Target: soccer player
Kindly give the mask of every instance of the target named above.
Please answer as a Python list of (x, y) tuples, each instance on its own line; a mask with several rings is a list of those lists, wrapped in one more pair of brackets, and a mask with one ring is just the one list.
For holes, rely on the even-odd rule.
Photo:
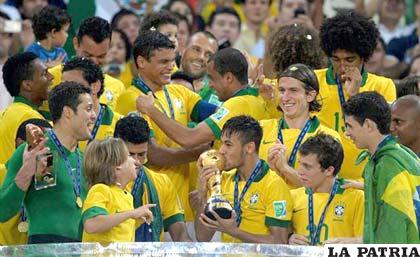
[[(133, 54), (138, 70), (138, 76), (133, 80), (133, 84), (123, 93), (118, 101), (116, 110), (124, 115), (136, 110), (136, 99), (141, 97), (147, 94), (151, 94), (151, 104), (156, 106), (156, 110), (169, 119), (186, 126), (190, 121), (199, 122), (209, 116), (217, 107), (200, 99), (199, 95), (181, 85), (173, 84), (169, 84), (175, 56), (174, 45), (166, 36), (157, 31), (145, 31), (140, 34), (133, 47)], [(148, 167), (155, 171), (167, 174), (177, 189), (185, 212), (186, 220), (193, 220), (193, 216), (188, 199), (189, 187), (189, 179), (190, 171), (188, 165), (189, 162), (197, 160), (198, 156), (209, 146), (202, 146), (194, 145), (198, 148), (184, 150), (184, 157), (172, 158), (177, 155), (172, 155), (171, 159), (162, 159), (157, 163), (149, 163)], [(155, 146), (175, 148), (181, 148), (178, 144), (172, 140), (148, 117), (146, 117), (153, 132), (152, 144), (150, 146), (148, 156), (155, 158)]]
[[(320, 97), (322, 97), (323, 107), (318, 114), (321, 123), (335, 130), (342, 136), (344, 136), (345, 129), (342, 110), (342, 106), (348, 98), (360, 92), (371, 91), (375, 91), (383, 95), (388, 102), (393, 102), (396, 97), (396, 89), (394, 84), (391, 79), (379, 76), (369, 73), (365, 70), (364, 65), (372, 55), (376, 47), (378, 39), (379, 33), (374, 22), (362, 15), (352, 12), (347, 12), (325, 20), (320, 30), (321, 44), (322, 49), (330, 60), (330, 64), (328, 68), (314, 71), (317, 75), (320, 86)], [(343, 164), (343, 172), (340, 176), (351, 179), (360, 179), (363, 167), (363, 165), (355, 166), (354, 162), (360, 152), (348, 139), (342, 137), (342, 141), (347, 157)]]
[[(22, 204), (26, 207), (29, 226), (28, 235), (28, 243), (53, 243), (76, 242), (81, 241), (81, 233), (80, 228), (82, 207), (87, 191), (82, 169), (83, 155), (77, 147), (78, 142), (89, 139), (91, 132), (89, 127), (94, 121), (96, 117), (93, 107), (90, 89), (74, 82), (64, 82), (51, 91), (48, 99), (54, 124), (53, 129), (45, 133), (45, 139), (41, 140), (38, 146), (29, 151), (26, 144), (21, 144), (6, 164), (7, 172), (5, 180), (0, 190), (0, 223), (8, 220), (20, 211)], [(57, 170), (57, 184), (47, 189), (35, 190), (33, 179), (36, 168), (36, 155), (47, 153), (49, 151), (56, 153), (53, 161)], [(47, 161), (43, 159), (41, 164)]]
[(7, 160), (11, 157), (15, 149), (15, 139), (18, 128), (25, 121), (34, 118), (41, 119), (45, 119), (38, 110), (42, 103), (48, 96), (48, 88), (51, 84), (53, 77), (48, 71), (46, 66), (35, 54), (27, 52), (28, 53), (19, 53), (9, 58), (3, 67), (3, 77), (4, 83), (10, 95), (14, 97), (14, 102), (4, 110), (0, 119), (0, 163), (5, 164)]
[(123, 116), (114, 111), (106, 104), (101, 104), (99, 99), (104, 91), (104, 76), (99, 66), (97, 65), (89, 59), (82, 57), (77, 57), (72, 59), (63, 65), (62, 74), (62, 81), (72, 81), (77, 82), (91, 89), (93, 106), (94, 110), (97, 115), (97, 118), (92, 129), (92, 133), (91, 138), (87, 141), (80, 142), (79, 147), (83, 152), (86, 147), (87, 143), (95, 139), (105, 139), (113, 136), (116, 122)]
[(191, 241), (184, 220), (184, 214), (175, 187), (167, 175), (155, 172), (142, 165), (147, 162), (148, 143), (150, 131), (149, 127), (145, 119), (135, 114), (131, 114), (118, 121), (114, 134), (115, 137), (120, 138), (125, 142), (131, 157), (135, 160), (135, 164), (138, 171), (138, 175), (136, 181), (128, 185), (128, 189), (133, 195), (135, 208), (147, 203), (157, 205), (150, 210), (153, 212), (154, 220), (151, 226), (151, 231), (149, 231), (150, 226), (146, 224), (141, 225), (136, 231), (136, 242), (153, 241), (163, 241), (163, 232), (168, 230), (173, 241)]
[(198, 241), (209, 241), (217, 230), (222, 232), (222, 242), (269, 243), (287, 243), (287, 233), (292, 213), (292, 200), (288, 187), (285, 182), (268, 167), (267, 163), (260, 159), (258, 155), (258, 150), (262, 137), (262, 129), (256, 120), (248, 116), (238, 116), (230, 119), (224, 124), (221, 134), (222, 145), (219, 151), (220, 156), (224, 160), (221, 189), (223, 193), (234, 208), (231, 218), (221, 219), (214, 211), (210, 211), (216, 220), (209, 219), (203, 212), (206, 203), (208, 188), (207, 183), (209, 178), (215, 174), (217, 168), (213, 166), (202, 167), (201, 159), (198, 160), (199, 176), (199, 190), (201, 198), (201, 210), (196, 213), (195, 228)]
[[(84, 20), (83, 20), (79, 27), (77, 35), (73, 39), (73, 46), (78, 57), (85, 57), (89, 59), (99, 66), (102, 67), (105, 63), (106, 55), (110, 47), (112, 33), (109, 23), (105, 20), (99, 17), (90, 17)], [(125, 89), (125, 87), (121, 81), (106, 74), (104, 74), (104, 91), (100, 98), (100, 102), (107, 105), (112, 109), (115, 109), (117, 101), (119, 97)], [(57, 85), (63, 80), (61, 79), (63, 65), (58, 65), (48, 70), (54, 75), (53, 85)]]
[(420, 243), (418, 225), (420, 214), (419, 189), (420, 184), (417, 178), (420, 174), (420, 163), (416, 155), (406, 147), (399, 145), (390, 134), (391, 117), (390, 108), (384, 97), (376, 92), (364, 92), (351, 97), (343, 106), (346, 125), (346, 133), (359, 149), (367, 149), (367, 151), (360, 155), (358, 161), (368, 157), (368, 161), (364, 169), (365, 215), (363, 243)]
[(408, 95), (397, 99), (391, 106), (391, 125), (390, 130), (398, 140), (400, 144), (402, 144), (409, 148), (420, 157), (420, 137), (419, 133), (420, 129), (420, 97), (416, 95)]
[(207, 71), (210, 80), (209, 84), (216, 92), (220, 100), (224, 102), (216, 112), (193, 128), (188, 128), (181, 124), (169, 118), (155, 107), (153, 94), (140, 96), (137, 100), (137, 110), (149, 116), (166, 135), (180, 145), (184, 147), (193, 147), (201, 144), (210, 142), (215, 139), (220, 139), (222, 127), (229, 118), (246, 114), (258, 120), (266, 118), (267, 116), (264, 100), (259, 97), (259, 93), (257, 89), (248, 86), (248, 64), (246, 58), (239, 50), (231, 48), (227, 48), (219, 51), (210, 58)]
[(309, 137), (321, 131), (334, 137), (340, 140), (338, 133), (333, 130), (322, 125), (319, 120), (313, 113), (321, 109), (321, 104), (316, 100), (319, 93), (319, 85), (315, 73), (307, 66), (303, 64), (295, 64), (290, 66), (283, 72), (279, 76), (278, 84), (279, 86), (279, 103), (278, 108), (282, 110), (283, 118), (277, 119), (262, 120), (260, 123), (263, 129), (263, 137), (259, 152), (260, 158), (270, 163), (270, 167), (277, 172), (288, 184), (292, 188), (303, 185), (295, 169), (298, 165), (297, 151), (302, 143)]
[(303, 143), (299, 149), (299, 164), (298, 172), (304, 187), (297, 189), (291, 191), (294, 205), (292, 219), (293, 234), (289, 238), (289, 244), (310, 245), (315, 245), (327, 243), (361, 243), (363, 231), (363, 220), (364, 210), (363, 205), (364, 195), (362, 190), (352, 188), (342, 189), (341, 187), (345, 182), (337, 176), (340, 170), (344, 155), (341, 143), (333, 137), (324, 133), (320, 133), (309, 138)]

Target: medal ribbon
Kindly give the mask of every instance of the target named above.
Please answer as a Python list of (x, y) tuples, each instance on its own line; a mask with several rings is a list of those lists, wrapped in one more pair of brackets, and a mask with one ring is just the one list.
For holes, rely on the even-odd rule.
[(345, 98), (342, 84), (340, 79), (339, 78), (338, 74), (334, 75), (336, 76), (336, 81), (338, 89), (338, 93), (340, 102), (340, 106), (342, 107), (346, 101)]
[(172, 102), (170, 98), (169, 93), (165, 85), (163, 88), (163, 89), (170, 111), (170, 117), (167, 113), (163, 106), (159, 100), (153, 92), (140, 77), (137, 77), (133, 79), (133, 84), (139, 88), (140, 90), (146, 94), (151, 91), (153, 95), (163, 113), (168, 117), (169, 117), (174, 120), (175, 118), (175, 116)]
[(101, 105), (100, 108), (98, 115), (93, 128), (91, 133), (91, 137), (88, 142), (88, 144), (95, 139), (96, 136), (99, 128), (101, 124), (103, 116), (104, 116), (105, 110), (105, 106)]
[[(296, 158), (296, 155), (301, 144), (307, 132), (311, 126), (312, 124), (312, 119), (309, 118), (306, 122), (297, 139), (294, 145), (289, 158), (288, 163), (290, 167), (294, 167), (294, 163)], [(284, 119), (280, 119), (279, 124), (278, 134), (278, 138), (282, 144), (284, 144), (283, 140), (284, 141), (282, 133), (282, 129), (284, 121)]]
[(53, 142), (57, 148), (60, 155), (63, 159), (69, 175), (72, 179), (73, 183), (73, 188), (76, 195), (76, 198), (81, 197), (81, 173), (80, 154), (76, 154), (78, 155), (76, 167), (76, 176), (73, 172), (73, 169), (70, 162), (65, 153), (64, 147), (61, 143), (52, 129), (51, 128), (48, 132)]
[(26, 213), (26, 209), (23, 205), (21, 208), (21, 222), (26, 222), (27, 218)]
[(135, 195), (137, 192), (139, 188), (140, 184), (142, 184), (144, 176), (144, 169), (143, 165), (140, 169), (134, 184), (133, 188), (131, 192), (132, 196), (136, 196)]
[(241, 219), (241, 203), (246, 193), (251, 185), (251, 184), (255, 179), (260, 170), (261, 170), (263, 162), (260, 159), (247, 181), (243, 189), (239, 198), (238, 200), (239, 188), (238, 187), (239, 181), (239, 175), (238, 173), (236, 174), (234, 179), (235, 183), (234, 194), (234, 208), (237, 215), (236, 222), (238, 227), (240, 225)]
[(314, 218), (313, 196), (313, 194), (312, 189), (309, 189), (308, 196), (308, 210), (309, 228), (311, 245), (314, 246), (320, 241), (320, 234), (324, 221), (326, 213), (326, 212), (334, 197), (338, 189), (339, 183), (340, 182), (336, 179), (331, 190), (326, 206), (324, 208), (319, 220), (318, 224), (315, 229)]

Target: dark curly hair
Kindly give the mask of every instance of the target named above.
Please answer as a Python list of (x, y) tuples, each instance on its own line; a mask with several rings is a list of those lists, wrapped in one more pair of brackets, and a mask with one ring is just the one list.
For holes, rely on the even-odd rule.
[(117, 122), (115, 126), (114, 137), (122, 139), (124, 142), (129, 143), (136, 144), (140, 144), (148, 142), (150, 133), (150, 129), (146, 120), (142, 117), (136, 114), (129, 114), (129, 115), (121, 119)]
[(222, 129), (221, 134), (229, 137), (233, 134), (237, 134), (243, 146), (244, 145), (254, 141), (256, 148), (257, 153), (262, 139), (263, 132), (261, 127), (258, 121), (253, 118), (253, 117), (245, 115), (240, 115), (227, 120)]
[(159, 12), (148, 14), (143, 20), (140, 27), (140, 32), (146, 31), (151, 29), (152, 27), (158, 30), (160, 26), (168, 24), (172, 24), (178, 26), (178, 20), (174, 14), (166, 10), (160, 10)]
[(47, 34), (51, 32), (53, 29), (57, 32), (61, 30), (65, 24), (71, 24), (71, 16), (65, 10), (58, 8), (54, 6), (46, 6), (38, 13), (33, 17), (33, 21), (32, 26), (35, 36), (37, 40), (43, 40), (47, 38)]
[(33, 65), (33, 61), (38, 58), (37, 55), (31, 52), (26, 52), (22, 53), (18, 53), (8, 58), (4, 65), (2, 70), (3, 74), (3, 78), (4, 84), (6, 88), (10, 95), (14, 97), (19, 95), (22, 81), (27, 80), (32, 80), (33, 76), (34, 69)]
[(290, 24), (292, 25), (281, 26), (272, 32), (268, 40), (268, 58), (270, 58), (273, 64), (273, 69), (277, 77), (288, 67), (293, 64), (300, 63), (310, 66), (316, 69), (324, 67), (324, 55), (320, 47), (320, 40), (317, 31), (300, 24)]
[(147, 30), (148, 31), (141, 32), (134, 43), (133, 50), (133, 57), (135, 61), (137, 68), (137, 60), (138, 56), (142, 56), (144, 58), (149, 61), (154, 51), (160, 49), (175, 49), (175, 45), (170, 41), (168, 37), (157, 31), (153, 31)]
[(62, 72), (70, 71), (72, 70), (76, 70), (81, 71), (83, 78), (90, 84), (100, 81), (101, 85), (101, 87), (98, 93), (97, 94), (98, 98), (101, 96), (104, 91), (104, 76), (102, 71), (100, 67), (89, 59), (84, 57), (77, 57), (70, 60), (66, 63), (64, 64)]
[(80, 43), (83, 37), (84, 36), (88, 36), (93, 39), (95, 43), (100, 43), (107, 39), (111, 40), (111, 28), (109, 23), (105, 19), (98, 17), (90, 17), (84, 20), (83, 20), (79, 27), (78, 33), (77, 34), (77, 38)]
[(352, 11), (339, 14), (337, 16), (325, 20), (320, 29), (321, 47), (327, 56), (331, 57), (334, 52), (339, 49), (345, 50), (349, 52), (358, 54), (364, 61), (368, 61), (375, 49), (379, 36), (379, 32), (374, 22), (365, 16)]
[(348, 100), (343, 106), (343, 111), (345, 116), (351, 116), (362, 126), (367, 118), (376, 123), (377, 127), (379, 131), (382, 135), (389, 134), (390, 132), (391, 114), (390, 107), (383, 96), (378, 93), (374, 91), (367, 91), (355, 95)]

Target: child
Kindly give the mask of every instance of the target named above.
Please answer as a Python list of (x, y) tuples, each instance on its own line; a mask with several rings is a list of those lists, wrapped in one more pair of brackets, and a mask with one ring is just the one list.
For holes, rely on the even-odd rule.
[(109, 138), (109, 139), (98, 141), (94, 141), (88, 145), (84, 157), (84, 172), (90, 188), (83, 207), (82, 220), (84, 227), (82, 242), (98, 242), (105, 245), (114, 242), (134, 242), (135, 238), (135, 219), (142, 219), (149, 224), (153, 218), (152, 212), (148, 208), (156, 206), (151, 204), (145, 205), (135, 209), (133, 207), (133, 198), (131, 194), (125, 190), (128, 183), (136, 179), (137, 173), (134, 160), (129, 155), (129, 153), (124, 143), (121, 139)]
[(72, 19), (66, 11), (54, 6), (47, 6), (34, 16), (32, 25), (36, 40), (25, 50), (28, 52), (33, 52), (43, 61), (47, 63), (48, 67), (52, 67), (67, 61), (68, 59), (67, 54), (63, 48), (68, 36), (68, 30)]

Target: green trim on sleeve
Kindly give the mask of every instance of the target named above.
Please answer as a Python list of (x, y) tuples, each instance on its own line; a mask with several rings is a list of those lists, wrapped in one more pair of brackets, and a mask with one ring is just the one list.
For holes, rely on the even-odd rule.
[(213, 133), (215, 137), (215, 138), (220, 140), (221, 136), (221, 130), (217, 124), (218, 123), (214, 122), (210, 117), (204, 120), (204, 122), (209, 126)]
[(199, 111), (200, 111), (198, 107), (201, 100), (200, 100), (196, 102), (194, 106), (190, 116), (191, 120), (196, 122), (199, 121)]
[(86, 220), (100, 215), (109, 215), (108, 211), (105, 209), (101, 207), (95, 206), (93, 206), (83, 212), (82, 216), (82, 220), (83, 224), (84, 224)]
[(269, 217), (265, 217), (265, 225), (270, 226), (268, 227), (273, 226), (287, 228), (291, 223), (291, 221), (280, 220), (273, 218)]
[(165, 219), (164, 220), (164, 231), (168, 231), (170, 226), (175, 223), (178, 222), (185, 222), (185, 219), (183, 214), (182, 213), (178, 213), (178, 214), (173, 215)]
[(155, 133), (153, 129), (150, 129), (149, 138), (155, 138)]

